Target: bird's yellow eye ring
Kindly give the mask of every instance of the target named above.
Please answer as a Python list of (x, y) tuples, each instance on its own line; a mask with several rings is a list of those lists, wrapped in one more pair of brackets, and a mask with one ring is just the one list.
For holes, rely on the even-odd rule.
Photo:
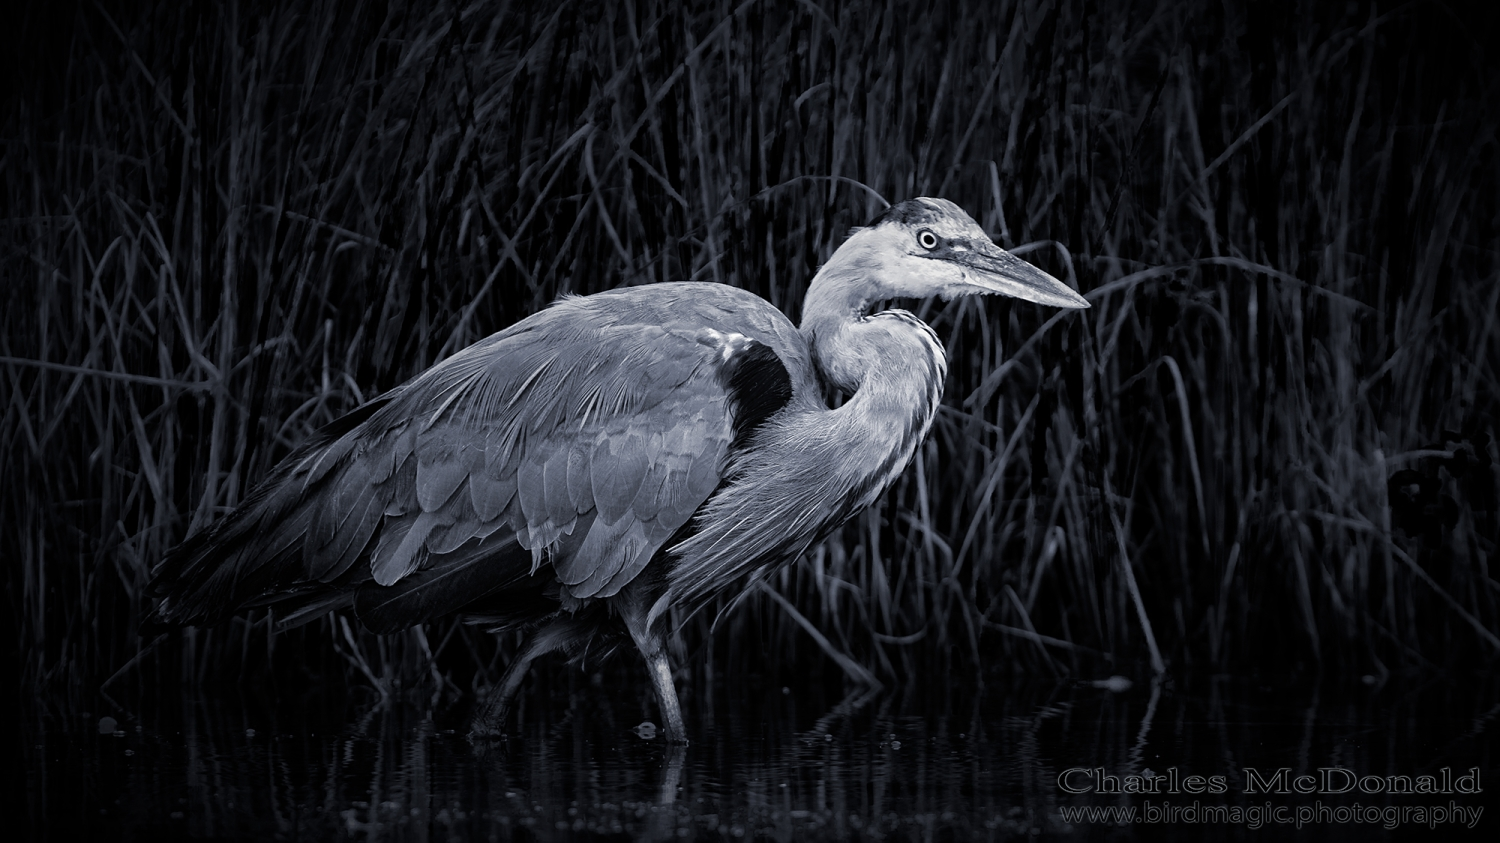
[(929, 230), (924, 229), (917, 233), (917, 242), (925, 249), (929, 250), (934, 250), (940, 245), (940, 240), (934, 233)]

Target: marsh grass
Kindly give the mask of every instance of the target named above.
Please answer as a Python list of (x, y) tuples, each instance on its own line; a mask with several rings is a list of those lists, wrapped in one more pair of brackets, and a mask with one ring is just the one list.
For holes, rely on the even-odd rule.
[[(1095, 305), (1082, 315), (993, 300), (921, 306), (952, 353), (947, 396), (928, 445), (884, 502), (722, 617), (707, 611), (685, 630), (694, 669), (863, 671), (882, 678), (975, 675), (1000, 667), (1065, 677), (1167, 669), (1242, 672), (1462, 670), (1492, 662), (1500, 648), (1495, 466), (1500, 274), (1497, 78), (1486, 52), (1494, 18), (1457, 20), (1437, 5), (1251, 8), (1215, 4), (957, 3), (918, 12), (871, 4), (609, 4), (192, 3), (29, 11), (15, 29), (17, 82), (1, 116), (4, 274), (0, 364), (3, 545), (25, 676), (41, 686), (98, 683), (128, 664), (130, 681), (252, 675), (285, 646), (259, 614), (144, 650), (137, 632), (149, 566), (177, 541), (223, 512), (309, 432), (466, 345), (569, 294), (685, 277), (739, 284), (793, 315), (820, 260), (887, 200), (941, 194), (965, 207), (1002, 243), (1077, 285)], [(511, 644), (450, 623), (380, 641), (332, 618), (294, 634), (305, 670), (342, 670), (385, 690), (430, 674), (459, 685), (492, 676)]]

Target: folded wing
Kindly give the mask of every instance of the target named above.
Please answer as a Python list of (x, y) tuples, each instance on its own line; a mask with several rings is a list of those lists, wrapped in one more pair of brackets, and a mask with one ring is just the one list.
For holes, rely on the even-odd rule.
[(153, 619), (168, 623), (210, 624), (245, 606), (278, 605), (284, 623), (296, 623), (348, 605), (374, 631), (390, 631), (466, 609), (505, 589), (532, 589), (559, 602), (612, 597), (634, 579), (720, 484), (735, 436), (744, 434), (747, 413), (734, 390), (752, 364), (759, 378), (753, 413), (761, 419), (791, 398), (787, 370), (766, 345), (744, 336), (703, 327), (705, 314), (623, 308), (607, 294), (565, 301), (450, 358), (419, 377), (324, 429), (283, 463), (235, 511), (173, 552), (158, 569), (152, 589), (163, 598)]

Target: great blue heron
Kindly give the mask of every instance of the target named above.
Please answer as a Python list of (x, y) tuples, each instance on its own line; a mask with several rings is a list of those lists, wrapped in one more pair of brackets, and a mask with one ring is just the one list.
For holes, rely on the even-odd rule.
[[(1001, 294), (1057, 307), (1087, 308), (1086, 300), (1054, 278), (996, 246), (964, 211), (947, 200), (920, 198), (896, 204), (847, 239), (815, 276), (806, 296), (800, 330), (769, 303), (745, 291), (714, 283), (664, 283), (569, 298), (473, 345), (320, 430), (226, 516), (182, 543), (154, 571), (155, 623), (210, 625), (243, 608), (275, 605), (287, 626), (346, 608), (375, 633), (387, 633), (456, 613), (499, 629), (529, 629), (530, 635), (475, 720), (476, 733), (496, 733), (531, 662), (545, 652), (584, 645), (600, 631), (625, 629), (646, 660), (669, 741), (684, 742), (686, 735), (664, 642), (665, 612), (676, 607), (683, 618), (743, 578), (789, 562), (872, 502), (906, 467), (931, 426), (946, 375), (945, 349), (929, 327), (906, 310), (875, 310), (886, 299)], [(848, 396), (836, 409), (824, 401), (827, 387)]]

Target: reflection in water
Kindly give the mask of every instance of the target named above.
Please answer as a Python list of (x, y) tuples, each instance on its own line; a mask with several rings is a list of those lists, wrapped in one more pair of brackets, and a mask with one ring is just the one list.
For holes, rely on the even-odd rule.
[[(1497, 712), (1493, 682), (1436, 686), (1408, 693), (1363, 688), (1281, 688), (1211, 681), (1193, 689), (1076, 685), (969, 690), (928, 686), (849, 699), (819, 698), (817, 689), (753, 694), (721, 687), (692, 701), (696, 730), (689, 748), (669, 747), (636, 727), (650, 699), (612, 699), (595, 688), (532, 693), (515, 738), (474, 746), (464, 737), (465, 706), (348, 702), (342, 691), (267, 702), (254, 698), (141, 701), (135, 711), (49, 712), (34, 716), (26, 745), (28, 815), (38, 838), (369, 840), (698, 839), (980, 839), (1112, 837), (1138, 829), (1081, 823), (1062, 812), (1080, 806), (1140, 806), (1144, 804), (1295, 805), (1485, 805), (1485, 796), (1246, 795), (1243, 770), (1345, 768), (1361, 776), (1417, 776), (1478, 768), (1486, 791), (1500, 786), (1493, 737)], [(1069, 794), (1058, 787), (1059, 773), (1080, 768), (1074, 782), (1092, 783), (1094, 776), (1222, 776), (1230, 787), (1223, 795)], [(1351, 821), (1306, 828), (1309, 838), (1378, 838), (1385, 828)], [(1243, 823), (1203, 827), (1183, 822), (1157, 829), (1183, 837), (1253, 836)], [(1493, 816), (1479, 826), (1492, 835)]]

